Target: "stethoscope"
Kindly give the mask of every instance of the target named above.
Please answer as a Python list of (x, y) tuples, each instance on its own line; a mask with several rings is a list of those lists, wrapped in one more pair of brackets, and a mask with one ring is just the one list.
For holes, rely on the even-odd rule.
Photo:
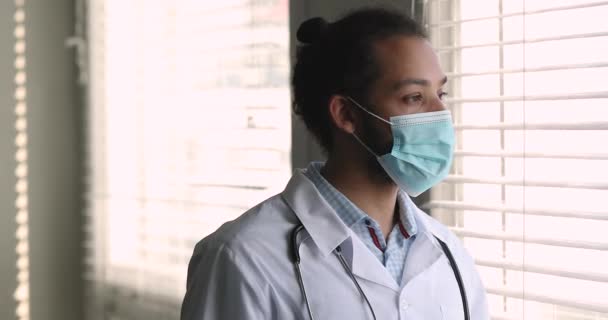
[[(306, 292), (302, 274), (300, 267), (301, 259), (299, 252), (299, 246), (297, 241), (297, 237), (300, 232), (306, 228), (300, 223), (298, 226), (294, 228), (291, 234), (292, 249), (293, 253), (293, 259), (296, 269), (296, 273), (301, 292), (306, 304), (307, 309), (310, 320), (315, 320)], [(441, 246), (448, 259), (458, 284), (462, 302), (465, 320), (469, 320), (470, 317), (467, 298), (460, 272), (453, 256), (447, 245), (441, 240), (435, 236), (435, 237)], [(341, 246), (338, 246), (333, 252), (353, 282), (362, 297), (365, 301), (371, 313), (374, 320), (376, 320), (376, 316), (373, 308), (369, 300), (362, 289), (348, 264), (342, 254)]]

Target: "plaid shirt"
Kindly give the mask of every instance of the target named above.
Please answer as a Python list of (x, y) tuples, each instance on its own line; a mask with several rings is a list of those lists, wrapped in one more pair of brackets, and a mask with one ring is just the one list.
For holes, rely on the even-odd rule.
[(319, 192), (346, 225), (350, 227), (353, 231), (379, 260), (396, 281), (400, 284), (408, 250), (417, 232), (417, 228), (413, 213), (415, 208), (410, 208), (405, 200), (406, 195), (400, 191), (398, 195), (398, 203), (400, 223), (396, 224), (389, 234), (388, 239), (385, 239), (381, 231), (379, 224), (354, 204), (344, 195), (332, 186), (319, 172), (325, 163), (317, 162), (312, 162), (304, 173), (313, 183)]

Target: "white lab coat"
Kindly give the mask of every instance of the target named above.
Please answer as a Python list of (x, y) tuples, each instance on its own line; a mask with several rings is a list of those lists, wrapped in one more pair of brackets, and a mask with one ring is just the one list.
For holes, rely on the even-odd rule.
[(489, 319), (485, 292), (472, 260), (456, 237), (442, 225), (420, 210), (415, 213), (418, 232), (408, 254), (404, 269), (402, 284), (398, 285), (394, 279), (358, 237), (340, 219), (318, 192), (314, 185), (300, 172), (296, 172), (283, 192), (261, 203), (233, 221), (227, 223), (197, 244), (188, 269), (187, 292), (183, 302), (181, 320), (242, 319), (295, 319), (310, 320), (297, 279), (292, 257), (290, 236), (293, 229), (301, 222), (306, 229), (299, 238), (304, 283), (315, 319), (372, 319), (367, 305), (333, 251), (339, 244), (354, 274), (371, 303), (378, 319), (447, 319), (451, 320), (464, 318), (458, 285), (447, 258), (433, 235), (447, 243), (461, 272), (469, 303), (471, 320)]

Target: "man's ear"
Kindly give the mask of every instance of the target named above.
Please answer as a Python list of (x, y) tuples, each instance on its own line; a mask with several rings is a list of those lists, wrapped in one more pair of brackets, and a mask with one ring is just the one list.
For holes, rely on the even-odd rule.
[(355, 129), (355, 118), (354, 111), (349, 101), (345, 97), (338, 95), (331, 95), (329, 102), (329, 112), (331, 120), (336, 127), (340, 130), (348, 134), (354, 133)]

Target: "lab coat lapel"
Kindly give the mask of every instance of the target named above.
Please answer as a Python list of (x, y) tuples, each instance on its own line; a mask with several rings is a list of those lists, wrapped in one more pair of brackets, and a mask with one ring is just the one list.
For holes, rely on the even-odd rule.
[(404, 268), (402, 278), (402, 283), (404, 286), (417, 276), (426, 270), (440, 258), (443, 253), (441, 249), (435, 243), (436, 240), (430, 232), (419, 232), (416, 236), (409, 250)]
[[(416, 223), (418, 227), (418, 232), (408, 252), (402, 276), (402, 286), (406, 285), (417, 276), (426, 270), (440, 258), (444, 253), (434, 236), (436, 236), (445, 241), (443, 235), (432, 227), (427, 221), (426, 213), (414, 206), (413, 205)], [(411, 201), (409, 197), (407, 201)]]
[(386, 268), (382, 265), (378, 259), (360, 239), (351, 231), (352, 254), (351, 261), (352, 270), (354, 275), (361, 278), (389, 288), (395, 291), (399, 291), (399, 286), (393, 277), (389, 273)]

